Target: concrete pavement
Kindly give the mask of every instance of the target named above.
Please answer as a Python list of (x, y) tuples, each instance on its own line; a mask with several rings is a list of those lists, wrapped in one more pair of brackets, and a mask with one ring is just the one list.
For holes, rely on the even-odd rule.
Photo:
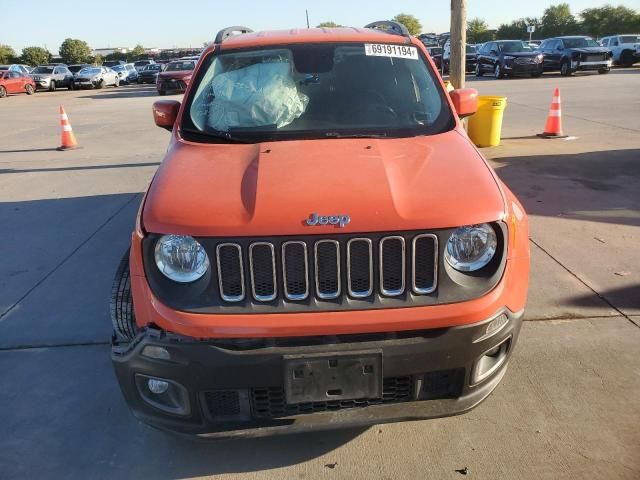
[[(500, 147), (483, 150), (531, 214), (532, 279), (526, 323), (504, 383), (485, 403), (464, 417), (389, 425), (370, 429), (245, 441), (195, 442), (169, 436), (139, 424), (127, 411), (110, 368), (108, 302), (111, 280), (126, 245), (139, 200), (166, 148), (168, 133), (152, 125), (150, 105), (156, 98), (151, 88), (128, 87), (97, 92), (56, 92), (2, 99), (0, 123), (13, 126), (0, 131), (0, 223), (3, 227), (3, 260), (0, 264), (0, 446), (2, 478), (192, 478), (216, 475), (232, 478), (461, 478), (466, 466), (469, 478), (640, 478), (640, 415), (636, 406), (640, 391), (639, 325), (640, 321), (639, 216), (640, 145), (637, 91), (639, 68), (577, 78), (558, 78), (469, 81), (484, 94), (505, 94), (509, 99), (503, 135), (509, 138)], [(542, 129), (554, 85), (562, 86), (566, 131), (579, 139), (571, 141), (551, 141), (528, 138)], [(46, 150), (58, 146), (57, 104), (64, 104), (83, 149), (64, 153)]]

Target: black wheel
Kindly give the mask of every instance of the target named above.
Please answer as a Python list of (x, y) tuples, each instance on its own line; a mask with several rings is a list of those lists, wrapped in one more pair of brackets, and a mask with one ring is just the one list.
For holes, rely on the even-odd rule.
[(494, 71), (494, 76), (496, 79), (500, 79), (504, 78), (504, 74), (502, 70), (500, 63), (496, 64)]
[(0, 98), (2, 98), (6, 97), (7, 94), (6, 89), (4, 86), (0, 86)]
[(563, 76), (569, 76), (572, 74), (571, 67), (569, 60), (564, 60), (561, 64), (560, 70), (560, 74)]
[(55, 91), (56, 89), (56, 82), (53, 80), (51, 80), (50, 84), (49, 91)]
[(482, 77), (483, 75), (483, 73), (480, 66), (480, 63), (477, 63), (476, 65), (475, 72), (475, 76), (478, 77)]
[(25, 87), (25, 91), (28, 95), (32, 95), (33, 94), (35, 90), (33, 86), (31, 84), (27, 84)]
[(70, 81), (67, 88), (69, 89), (67, 90), (74, 90), (74, 85), (72, 81)]
[(601, 74), (608, 74), (610, 70), (611, 69), (607, 67), (603, 67), (603, 68), (598, 69), (598, 73)]
[(163, 96), (167, 94), (167, 92), (165, 88), (159, 88), (158, 90), (158, 94), (161, 96)]
[(98, 89), (102, 89), (104, 86), (104, 80), (102, 79), (96, 84), (96, 88)]
[(626, 50), (621, 53), (620, 60), (620, 64), (624, 67), (630, 67), (632, 66), (634, 62), (633, 54), (630, 50)]
[(130, 340), (135, 337), (137, 330), (131, 290), (129, 263), (129, 250), (128, 248), (118, 267), (113, 283), (110, 304), (110, 315), (115, 333), (118, 339), (125, 340)]

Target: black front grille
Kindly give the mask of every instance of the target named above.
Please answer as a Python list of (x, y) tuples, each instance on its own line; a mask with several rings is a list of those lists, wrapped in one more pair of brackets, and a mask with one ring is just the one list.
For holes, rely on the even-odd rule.
[(606, 60), (606, 58), (605, 54), (599, 53), (597, 54), (583, 54), (583, 56), (582, 60), (585, 61), (599, 61)]
[(205, 392), (204, 397), (206, 406), (211, 416), (216, 417), (227, 417), (241, 414), (240, 397), (239, 392), (235, 390), (221, 390), (219, 391), (215, 391)]
[(326, 401), (291, 404), (286, 403), (285, 393), (283, 387), (264, 387), (251, 389), (250, 399), (253, 418), (274, 418), (305, 414), (346, 409), (351, 408), (364, 407), (372, 405), (406, 402), (413, 400), (414, 396), (414, 382), (412, 376), (403, 376), (399, 377), (391, 377), (383, 379), (383, 391), (382, 398)]
[(218, 287), (221, 299), (225, 302), (236, 303), (246, 300), (261, 303), (283, 300), (297, 302), (313, 300), (323, 302), (340, 301), (345, 298), (360, 300), (368, 299), (375, 295), (404, 299), (410, 290), (414, 295), (425, 295), (434, 292), (437, 281), (438, 245), (436, 235), (416, 233), (412, 235), (362, 236), (328, 238), (276, 241), (269, 239), (251, 241), (218, 243), (215, 248)]

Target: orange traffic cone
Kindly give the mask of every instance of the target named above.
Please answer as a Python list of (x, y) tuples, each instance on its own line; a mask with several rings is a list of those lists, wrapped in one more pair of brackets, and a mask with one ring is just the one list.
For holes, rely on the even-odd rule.
[(61, 135), (61, 146), (56, 150), (66, 150), (70, 149), (79, 148), (74, 134), (67, 115), (64, 110), (63, 106), (60, 104), (59, 111), (60, 115)]
[(550, 108), (544, 131), (544, 132), (538, 135), (539, 137), (548, 138), (566, 138), (562, 130), (561, 111), (561, 102), (559, 88), (555, 88), (553, 99)]

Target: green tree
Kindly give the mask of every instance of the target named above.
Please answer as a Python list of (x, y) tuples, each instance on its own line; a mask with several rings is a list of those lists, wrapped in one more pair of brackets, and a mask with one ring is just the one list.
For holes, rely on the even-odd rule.
[(134, 61), (146, 57), (145, 51), (144, 47), (140, 44), (137, 44), (127, 55), (127, 59), (130, 61)]
[(399, 23), (403, 24), (407, 28), (411, 35), (418, 35), (422, 30), (422, 26), (419, 20), (414, 16), (409, 14), (401, 13), (393, 17), (392, 20)]
[(27, 47), (22, 50), (21, 58), (22, 62), (29, 65), (34, 66), (47, 63), (51, 61), (51, 53), (47, 50), (41, 47), (33, 46), (35, 47)]
[[(541, 22), (535, 18), (529, 17), (527, 18), (522, 18), (515, 20), (508, 24), (503, 24), (497, 29), (495, 37), (498, 39), (507, 40), (511, 39), (516, 40), (529, 40), (529, 35), (527, 32), (527, 26), (532, 25), (537, 25)], [(536, 33), (532, 34), (534, 39), (538, 31), (538, 27), (536, 27)]]
[(123, 53), (119, 52), (112, 52), (114, 53), (107, 54), (104, 58), (104, 60), (121, 60), (125, 61), (128, 60), (127, 55)]
[(471, 44), (480, 43), (484, 43), (494, 39), (494, 31), (489, 30), (488, 25), (483, 19), (479, 18), (473, 18), (467, 22), (467, 42)]
[(332, 21), (326, 21), (319, 24), (318, 24), (316, 28), (335, 28), (342, 27), (342, 25), (340, 25)]
[(91, 49), (85, 41), (78, 39), (66, 38), (60, 46), (59, 53), (64, 63), (71, 64), (83, 63), (88, 61), (91, 56)]
[(104, 59), (102, 55), (101, 54), (97, 54), (93, 59), (92, 63), (95, 65), (102, 65), (102, 64), (104, 61)]
[(14, 51), (13, 48), (8, 45), (0, 44), (0, 64), (12, 63), (16, 56)]
[(640, 14), (632, 9), (620, 5), (616, 7), (609, 5), (602, 6), (604, 7), (585, 9), (580, 13), (582, 28), (583, 31), (596, 38), (619, 33), (635, 33), (640, 31)]
[(541, 19), (541, 33), (546, 37), (561, 35), (566, 35), (578, 33), (580, 27), (576, 19), (570, 11), (570, 7), (568, 3), (561, 3), (549, 7), (545, 10)]

